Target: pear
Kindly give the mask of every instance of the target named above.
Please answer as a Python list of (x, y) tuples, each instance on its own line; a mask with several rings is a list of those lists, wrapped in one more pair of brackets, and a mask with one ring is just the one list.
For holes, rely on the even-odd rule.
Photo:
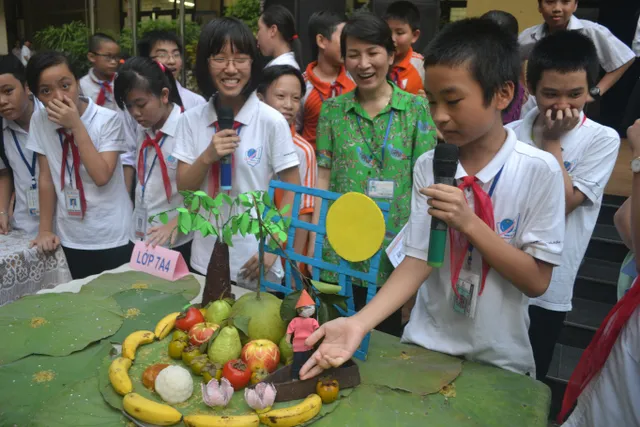
[(242, 346), (238, 330), (232, 326), (225, 326), (220, 332), (211, 345), (208, 350), (208, 357), (212, 362), (225, 365), (224, 364), (231, 360), (239, 358), (241, 354)]
[(285, 365), (290, 365), (293, 361), (293, 356), (294, 352), (293, 351), (292, 345), (288, 343), (285, 335), (280, 341), (279, 345), (281, 360)]
[(217, 300), (210, 305), (207, 309), (205, 320), (207, 322), (213, 323), (221, 325), (228, 319), (231, 313), (231, 305), (227, 301), (221, 300)]

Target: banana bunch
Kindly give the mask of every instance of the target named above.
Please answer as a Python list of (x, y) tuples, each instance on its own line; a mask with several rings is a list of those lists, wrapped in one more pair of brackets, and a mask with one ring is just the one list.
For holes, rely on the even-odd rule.
[(183, 422), (187, 427), (258, 427), (260, 423), (259, 415), (254, 414), (250, 415), (228, 416), (202, 415), (193, 415), (184, 417)]
[(175, 312), (166, 316), (158, 322), (155, 328), (155, 335), (159, 341), (163, 339), (174, 329), (176, 319), (181, 312)]
[(141, 330), (132, 333), (125, 338), (122, 345), (122, 353), (123, 357), (127, 358), (133, 361), (135, 358), (136, 351), (139, 345), (144, 344), (152, 343), (156, 335), (150, 331)]
[(315, 394), (310, 394), (303, 402), (287, 408), (275, 409), (259, 415), (260, 422), (270, 427), (293, 427), (304, 423), (312, 419), (320, 412), (322, 405), (322, 401), (319, 395)]
[(168, 426), (176, 424), (182, 420), (182, 414), (172, 407), (168, 405), (155, 402), (144, 397), (136, 393), (128, 393), (123, 399), (123, 407), (126, 412), (137, 420), (147, 423), (163, 426)]
[(131, 392), (133, 388), (131, 380), (128, 374), (128, 371), (132, 364), (132, 360), (124, 357), (119, 357), (113, 360), (109, 368), (109, 379), (114, 390), (119, 394), (123, 396)]

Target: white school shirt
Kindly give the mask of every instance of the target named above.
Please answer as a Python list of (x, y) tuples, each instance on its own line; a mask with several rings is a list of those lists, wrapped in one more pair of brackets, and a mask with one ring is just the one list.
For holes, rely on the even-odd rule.
[[(235, 153), (231, 197), (249, 191), (267, 191), (271, 180), (280, 172), (295, 166), (299, 163), (289, 127), (284, 118), (278, 111), (260, 101), (254, 91), (249, 97), (235, 118), (242, 126), (239, 133), (240, 143)], [(217, 119), (212, 97), (208, 103), (191, 109), (183, 114), (178, 128), (173, 156), (184, 163), (192, 164), (209, 145), (215, 132), (213, 124)], [(258, 243), (255, 237), (235, 235), (233, 239), (233, 247), (229, 247), (231, 280), (237, 281), (238, 270), (258, 251)], [(206, 273), (212, 251), (216, 240), (214, 236), (203, 238), (199, 233), (195, 233), (192, 247), (191, 266), (202, 274)], [(276, 262), (270, 271), (277, 277), (283, 277), (280, 263)], [(208, 173), (201, 187), (203, 191), (208, 192)]]
[[(181, 115), (181, 107), (174, 104), (173, 109), (160, 131), (165, 135), (161, 141), (161, 150), (164, 157), (171, 186), (172, 194), (170, 202), (167, 200), (165, 188), (159, 161), (156, 157), (155, 150), (151, 147), (146, 148), (145, 177), (144, 204), (142, 196), (142, 186), (138, 181), (135, 192), (135, 206), (146, 206), (148, 217), (183, 206), (183, 197), (177, 190), (177, 170), (178, 160), (171, 155), (175, 145), (175, 138)], [(137, 158), (145, 158), (144, 154), (140, 149), (143, 142), (147, 136), (154, 139), (156, 134), (150, 129), (145, 129), (139, 133), (137, 149)], [(191, 233), (186, 235), (178, 232), (174, 247), (183, 245), (191, 241), (193, 237)], [(135, 225), (132, 221), (130, 241), (135, 242), (139, 240), (135, 235)], [(147, 225), (147, 231), (150, 227), (163, 225), (157, 218), (153, 223)], [(177, 212), (173, 211), (168, 214), (170, 221), (177, 216)], [(152, 172), (149, 178), (149, 171)]]
[[(93, 68), (91, 68), (88, 73), (79, 80), (83, 95), (91, 99), (96, 104), (101, 88), (101, 80), (96, 76)], [(113, 94), (105, 90), (105, 101), (103, 107), (115, 111), (120, 110), (115, 101), (115, 98)], [(112, 90), (114, 89), (115, 75), (113, 79), (110, 83)]]
[[(31, 188), (33, 181), (29, 168), (25, 163), (16, 144), (18, 144), (28, 164), (33, 166), (35, 170), (35, 180), (36, 186), (39, 175), (39, 168), (37, 162), (37, 157), (34, 163), (34, 152), (26, 148), (28, 137), (28, 133), (12, 120), (3, 119), (3, 133), (5, 152), (13, 173), (13, 182), (15, 190), (15, 205), (12, 220), (12, 228), (23, 230), (34, 237), (39, 231), (39, 217), (29, 215), (28, 211), (27, 194), (27, 190)], [(34, 113), (39, 110), (44, 109), (42, 104), (36, 97), (29, 97), (34, 103)], [(0, 158), (0, 170), (7, 167)]]
[[(595, 46), (601, 67), (607, 72), (611, 72), (619, 68), (635, 58), (633, 51), (625, 44), (611, 33), (609, 29), (597, 23), (591, 21), (579, 19), (572, 15), (566, 30), (576, 30), (580, 32), (591, 39)], [(528, 58), (535, 44), (547, 35), (546, 24), (543, 23), (526, 29), (519, 35), (520, 52), (523, 60)]]
[(204, 104), (207, 102), (204, 97), (200, 95), (195, 93), (188, 89), (182, 86), (179, 81), (176, 80), (176, 85), (185, 110), (185, 111), (202, 104)]
[[(87, 206), (84, 218), (69, 217), (66, 207), (66, 197), (60, 181), (62, 166), (66, 167), (62, 158), (62, 147), (58, 130), (59, 126), (49, 120), (45, 108), (33, 113), (30, 125), (30, 130), (27, 148), (45, 156), (48, 162), (57, 198), (57, 202), (54, 223), (62, 245), (69, 248), (87, 250), (99, 250), (119, 247), (127, 244), (129, 240), (130, 223), (132, 215), (132, 203), (125, 189), (123, 170), (119, 158), (110, 181), (105, 185), (100, 187), (94, 183), (85, 167), (81, 165), (80, 173), (83, 184)], [(82, 97), (88, 104), (81, 120), (98, 152), (122, 152), (126, 150), (126, 144), (123, 137), (122, 125), (116, 112), (100, 107), (87, 98)], [(66, 161), (72, 172), (65, 172), (65, 188), (77, 188), (70, 149)]]
[(632, 49), (637, 57), (640, 57), (640, 18), (639, 18), (637, 26), (636, 31), (632, 44)]
[[(535, 375), (535, 365), (528, 335), (529, 320), (528, 313), (529, 298), (492, 268), (487, 275), (483, 294), (478, 296), (475, 319), (453, 312), (454, 294), (451, 283), (449, 244), (447, 243), (443, 267), (434, 270), (420, 288), (409, 322), (404, 330), (402, 341), (416, 344), (428, 349), (487, 363), (518, 373)], [(504, 241), (537, 259), (555, 265), (560, 264), (564, 231), (564, 190), (561, 171), (553, 156), (517, 140), (515, 133), (507, 128), (508, 138), (493, 159), (476, 176), (487, 194), (497, 174), (502, 170), (492, 198), (496, 231)], [(405, 245), (405, 255), (426, 261), (428, 257), (431, 217), (428, 213), (427, 197), (418, 191), (434, 183), (433, 170), (434, 149), (420, 156), (415, 166), (410, 219), (407, 225)], [(472, 261), (472, 271), (481, 276), (481, 255), (475, 249)], [(467, 175), (462, 166), (458, 165), (456, 180)], [(471, 191), (466, 191), (467, 199), (472, 205), (473, 199)]]
[(266, 68), (271, 66), (280, 65), (288, 65), (292, 66), (300, 71), (300, 67), (295, 58), (295, 54), (291, 51), (278, 56), (272, 60), (264, 67)]
[(579, 397), (575, 409), (563, 427), (587, 427), (616, 426), (623, 427), (640, 426), (640, 309), (637, 307), (620, 334), (600, 372), (596, 374)]
[[(548, 310), (564, 312), (571, 311), (574, 281), (596, 224), (602, 201), (603, 193), (615, 165), (620, 144), (620, 138), (614, 130), (586, 118), (581, 111), (579, 124), (562, 138), (561, 142), (564, 165), (573, 182), (573, 186), (585, 194), (585, 201), (566, 217), (564, 244), (561, 265), (553, 270), (552, 278), (548, 289), (542, 296), (532, 299), (530, 303)], [(537, 107), (528, 113), (525, 119), (508, 124), (507, 127), (514, 130), (519, 140), (531, 145), (536, 145), (532, 138), (533, 125), (540, 112)]]
[[(23, 45), (21, 49), (20, 55), (20, 59), (22, 63), (26, 68), (28, 61), (31, 57), (32, 52), (31, 52), (30, 48), (25, 45)], [(24, 58), (26, 57), (27, 59)]]

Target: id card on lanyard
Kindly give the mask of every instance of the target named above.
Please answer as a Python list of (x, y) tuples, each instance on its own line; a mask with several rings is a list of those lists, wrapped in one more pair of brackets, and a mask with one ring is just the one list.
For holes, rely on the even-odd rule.
[[(154, 156), (148, 173), (146, 173), (147, 157), (147, 153), (150, 147), (146, 147), (141, 154), (144, 158), (143, 167), (143, 175), (144, 179), (141, 188), (141, 197), (140, 204), (136, 205), (133, 216), (135, 235), (136, 239), (145, 239), (147, 234), (148, 218), (148, 212), (145, 201), (145, 195), (148, 182), (151, 176), (156, 163), (158, 160), (157, 152)], [(165, 134), (158, 145), (161, 149), (166, 139), (166, 135)]]
[(31, 164), (27, 159), (18, 140), (15, 132), (13, 129), (9, 129), (12, 135), (16, 148), (19, 153), (22, 160), (31, 176), (31, 184), (25, 191), (27, 202), (27, 208), (29, 216), (34, 217), (39, 216), (39, 201), (36, 176), (36, 170), (37, 154), (33, 152)]
[[(65, 185), (64, 191), (65, 197), (65, 206), (69, 217), (80, 218), (83, 216), (82, 209), (81, 199), (79, 190), (70, 186)], [(63, 160), (64, 164), (61, 167), (66, 167), (69, 177), (69, 184), (73, 183), (73, 178), (74, 165), (69, 166), (68, 160), (65, 156)], [(61, 134), (59, 134), (61, 144), (64, 148), (64, 142)], [(71, 149), (70, 151), (73, 157), (73, 150)], [(76, 181), (76, 187), (78, 184)]]
[[(463, 315), (472, 319), (476, 317), (477, 303), (478, 296), (481, 286), (481, 275), (471, 271), (472, 263), (473, 245), (469, 243), (466, 263), (464, 264), (457, 282), (456, 287), (460, 298), (454, 297), (453, 311)], [(489, 198), (491, 199), (504, 168), (504, 165), (498, 172), (494, 178), (488, 194)]]
[[(372, 198), (383, 199), (393, 199), (395, 191), (395, 181), (391, 180), (377, 179), (369, 179), (367, 183), (367, 190), (366, 195)], [(390, 109), (389, 117), (381, 150), (381, 156), (377, 156), (368, 140), (367, 139), (362, 128), (360, 116), (356, 116), (356, 119), (360, 133), (372, 157), (380, 166), (381, 173), (383, 173), (384, 167), (385, 154), (387, 150), (387, 144), (393, 120), (396, 110)]]

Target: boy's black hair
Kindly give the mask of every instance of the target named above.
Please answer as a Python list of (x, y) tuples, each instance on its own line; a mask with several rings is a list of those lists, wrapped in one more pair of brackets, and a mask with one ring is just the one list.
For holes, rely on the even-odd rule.
[(114, 83), (114, 97), (118, 106), (122, 109), (126, 109), (127, 97), (131, 90), (136, 89), (147, 91), (157, 97), (161, 97), (161, 93), (164, 88), (169, 88), (169, 101), (178, 105), (183, 106), (182, 101), (179, 94), (175, 80), (170, 70), (152, 59), (145, 57), (134, 57), (127, 60), (120, 69)]
[(551, 34), (537, 42), (530, 55), (527, 66), (527, 81), (534, 93), (544, 72), (550, 70), (565, 73), (580, 71), (586, 71), (588, 89), (596, 84), (599, 72), (599, 62), (595, 46), (590, 38), (577, 31), (559, 31)]
[(341, 34), (341, 54), (343, 58), (346, 57), (347, 47), (346, 39), (350, 37), (366, 42), (383, 47), (391, 54), (395, 52), (395, 46), (392, 37), (392, 33), (386, 21), (370, 12), (365, 11), (354, 13), (347, 21)]
[(410, 1), (404, 0), (400, 0), (390, 4), (387, 9), (383, 17), (385, 21), (392, 19), (402, 21), (410, 25), (412, 31), (420, 30), (420, 13), (415, 4)]
[(103, 42), (112, 42), (117, 44), (117, 41), (112, 37), (106, 34), (102, 33), (94, 33), (89, 39), (88, 48), (89, 52), (94, 53), (98, 53)]
[(137, 43), (138, 55), (144, 57), (150, 57), (155, 44), (159, 42), (171, 42), (176, 44), (178, 49), (182, 52), (182, 46), (178, 36), (174, 31), (158, 30), (153, 30), (144, 34), (144, 37)]
[(511, 14), (505, 11), (499, 10), (492, 10), (485, 13), (482, 18), (490, 19), (509, 31), (514, 37), (518, 37), (519, 31), (519, 25), (517, 19)]
[(255, 90), (261, 71), (261, 62), (258, 55), (257, 44), (252, 32), (244, 22), (234, 17), (221, 17), (213, 20), (206, 24), (202, 29), (197, 47), (195, 74), (199, 89), (207, 100), (218, 90), (214, 86), (212, 78), (209, 72), (209, 57), (214, 56), (221, 52), (227, 43), (230, 43), (235, 52), (246, 54), (252, 59), (251, 70), (251, 78), (241, 93), (247, 97)]
[[(543, 0), (538, 0), (538, 5), (540, 6)], [(579, 2), (579, 0), (575, 0), (576, 4), (580, 3)]]
[(73, 75), (76, 80), (78, 79), (78, 74), (76, 69), (72, 65), (67, 55), (57, 51), (41, 51), (32, 56), (29, 61), (26, 68), (26, 78), (29, 89), (33, 94), (37, 96), (40, 81), (40, 77), (43, 71), (51, 67), (64, 64), (66, 65)]
[(474, 78), (482, 88), (485, 105), (489, 105), (497, 91), (503, 87), (506, 83), (511, 82), (517, 87), (520, 73), (520, 60), (517, 40), (505, 29), (493, 21), (485, 18), (470, 18), (448, 24), (439, 32), (429, 44), (425, 53), (425, 68), (438, 65), (450, 67), (467, 67)]
[(271, 27), (275, 25), (283, 38), (293, 52), (296, 61), (300, 66), (302, 63), (301, 50), (301, 46), (295, 25), (295, 19), (291, 12), (285, 7), (281, 5), (271, 5), (262, 13), (261, 18), (264, 23), (267, 27)]
[(268, 88), (279, 78), (286, 75), (293, 75), (300, 81), (301, 91), (301, 96), (304, 97), (306, 90), (306, 85), (302, 73), (296, 68), (290, 65), (275, 65), (263, 69), (262, 73), (262, 77), (257, 87), (257, 92), (264, 96)]
[(319, 53), (319, 49), (316, 40), (317, 35), (321, 35), (330, 40), (338, 25), (346, 21), (346, 17), (331, 11), (322, 11), (313, 13), (308, 22), (308, 32), (313, 60), (317, 59)]
[(20, 60), (16, 56), (12, 54), (6, 55), (0, 55), (0, 75), (5, 74), (12, 74), (23, 86), (26, 82), (26, 71), (24, 66)]

